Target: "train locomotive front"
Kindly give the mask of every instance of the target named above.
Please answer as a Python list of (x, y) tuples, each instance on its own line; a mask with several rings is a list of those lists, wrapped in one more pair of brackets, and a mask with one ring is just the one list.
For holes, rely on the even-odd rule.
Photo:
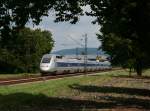
[(55, 64), (55, 56), (49, 54), (45, 54), (42, 58), (40, 64), (40, 71), (42, 74), (51, 73), (56, 71)]

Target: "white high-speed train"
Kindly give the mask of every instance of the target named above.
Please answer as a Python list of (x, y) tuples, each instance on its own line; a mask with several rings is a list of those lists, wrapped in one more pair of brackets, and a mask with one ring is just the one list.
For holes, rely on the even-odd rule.
[(87, 60), (86, 65), (84, 59), (71, 58), (65, 57), (59, 55), (45, 54), (42, 58), (40, 64), (40, 71), (43, 75), (46, 74), (64, 74), (69, 73), (84, 72), (85, 70), (85, 64), (86, 66), (86, 71), (93, 71), (104, 70), (111, 69), (111, 63), (108, 61), (101, 62), (94, 60), (95, 61), (91, 60)]

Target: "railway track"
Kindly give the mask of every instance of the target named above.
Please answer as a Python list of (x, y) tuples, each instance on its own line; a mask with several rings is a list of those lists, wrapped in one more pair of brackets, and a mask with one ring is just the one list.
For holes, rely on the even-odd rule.
[[(14, 85), (15, 84), (26, 83), (40, 81), (46, 81), (47, 80), (61, 78), (66, 77), (77, 76), (81, 75), (85, 75), (85, 74), (86, 73), (75, 73), (71, 74), (63, 74), (52, 76), (42, 76), (36, 77), (26, 78), (22, 78), (8, 79), (0, 80), (0, 86), (7, 85)], [(87, 75), (95, 73), (108, 72), (109, 71), (120, 70), (118, 69), (113, 69), (111, 70), (98, 71), (94, 72), (88, 72), (86, 75)]]

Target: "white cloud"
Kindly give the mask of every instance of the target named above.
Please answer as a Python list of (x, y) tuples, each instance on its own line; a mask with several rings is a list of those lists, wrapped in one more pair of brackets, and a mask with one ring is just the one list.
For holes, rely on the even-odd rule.
[[(71, 48), (80, 47), (79, 44), (75, 43), (75, 41), (70, 39), (69, 36), (70, 36), (77, 41), (81, 42), (82, 44), (85, 42), (81, 41), (81, 39), (84, 34), (87, 33), (88, 41), (88, 47), (99, 47), (100, 43), (97, 39), (96, 34), (97, 33), (99, 32), (99, 27), (98, 25), (94, 25), (90, 22), (95, 19), (91, 17), (83, 16), (81, 17), (79, 22), (76, 24), (71, 24), (67, 22), (61, 23), (53, 23), (54, 17), (50, 15), (51, 16), (45, 17), (43, 17), (43, 21), (37, 26), (32, 26), (30, 22), (28, 25), (26, 26), (28, 26), (35, 29), (36, 28), (41, 28), (43, 30), (47, 30), (51, 31), (53, 35), (53, 39), (55, 40), (55, 46), (53, 50), (58, 50), (67, 48)], [(62, 44), (66, 44), (66, 45), (62, 45)], [(68, 43), (70, 45), (67, 45)], [(89, 7), (84, 7), (87, 8)]]

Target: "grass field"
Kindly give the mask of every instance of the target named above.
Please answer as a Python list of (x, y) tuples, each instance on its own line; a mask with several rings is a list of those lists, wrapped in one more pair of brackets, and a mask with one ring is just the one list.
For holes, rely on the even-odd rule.
[(126, 111), (150, 111), (150, 70), (145, 71), (144, 74), (147, 77), (138, 77), (134, 76), (128, 77), (128, 72), (124, 70), (119, 70), (117, 71), (105, 72), (97, 74), (74, 77), (69, 77), (60, 79), (45, 81), (23, 84), (8, 86), (0, 86), (0, 111), (121, 111), (119, 110)]
[(7, 79), (18, 78), (22, 78), (31, 77), (40, 76), (40, 73), (36, 74), (28, 73), (21, 73), (19, 74), (0, 74), (0, 79)]

